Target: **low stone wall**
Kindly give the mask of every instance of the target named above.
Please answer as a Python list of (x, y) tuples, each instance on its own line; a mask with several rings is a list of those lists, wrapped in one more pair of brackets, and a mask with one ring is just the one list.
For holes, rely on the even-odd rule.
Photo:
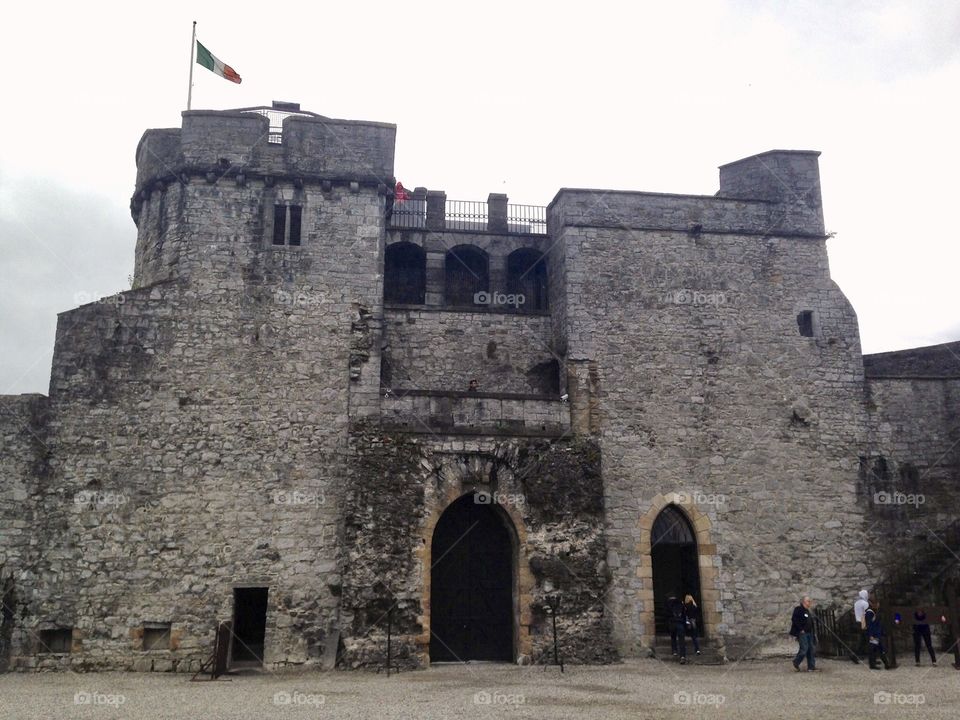
[(29, 590), (29, 582), (23, 583), (24, 578), (29, 578), (36, 570), (37, 545), (34, 535), (36, 509), (31, 499), (35, 494), (38, 483), (47, 476), (48, 448), (46, 425), (49, 400), (43, 395), (29, 394), (14, 396), (0, 396), (0, 529), (0, 643), (0, 672), (7, 670), (15, 632), (15, 624), (18, 617), (22, 617), (22, 603)]
[(506, 395), (500, 396), (401, 390), (392, 391), (382, 399), (381, 424), (396, 432), (534, 435), (558, 435), (570, 431), (569, 406), (560, 400)]

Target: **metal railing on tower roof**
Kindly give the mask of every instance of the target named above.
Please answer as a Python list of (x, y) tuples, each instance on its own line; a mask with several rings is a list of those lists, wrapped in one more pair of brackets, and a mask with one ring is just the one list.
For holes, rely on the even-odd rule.
[(268, 142), (274, 144), (280, 144), (282, 140), (282, 128), (283, 122), (286, 118), (294, 115), (322, 119), (330, 119), (316, 113), (300, 110), (299, 103), (293, 103), (274, 101), (271, 106), (254, 106), (234, 109), (233, 112), (250, 112), (262, 115), (268, 118), (270, 124)]

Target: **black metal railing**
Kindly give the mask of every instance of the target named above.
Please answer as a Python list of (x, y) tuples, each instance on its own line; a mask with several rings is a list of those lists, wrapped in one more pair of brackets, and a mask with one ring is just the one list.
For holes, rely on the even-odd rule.
[(858, 642), (858, 632), (854, 622), (852, 610), (842, 610), (838, 618), (835, 608), (826, 608), (814, 607), (815, 627), (818, 644), (818, 655), (837, 658), (848, 657), (855, 652)]
[(273, 107), (261, 106), (237, 108), (236, 112), (251, 112), (262, 115), (268, 118), (269, 122), (269, 127), (268, 142), (271, 144), (282, 144), (282, 127), (284, 119), (293, 115), (318, 118), (323, 118), (319, 114), (307, 111), (278, 109)]
[(488, 206), (487, 202), (471, 201), (447, 200), (445, 204), (445, 229), (460, 230), (469, 230), (486, 231), (488, 223)]
[(411, 200), (397, 201), (394, 202), (390, 223), (391, 227), (402, 228), (424, 228), (426, 225), (426, 200), (410, 199)]
[(546, 207), (529, 205), (507, 205), (507, 221), (510, 232), (537, 234), (546, 234), (547, 230), (546, 221)]
[[(481, 232), (491, 230), (489, 205), (485, 202), (477, 201), (445, 200), (443, 222), (435, 227), (431, 225), (428, 229), (443, 230), (476, 231)], [(508, 233), (545, 235), (547, 233), (546, 208), (542, 206), (507, 204), (506, 229)], [(396, 228), (428, 228), (427, 213), (428, 199), (410, 199), (394, 202), (389, 226)], [(502, 219), (498, 230), (503, 231)]]

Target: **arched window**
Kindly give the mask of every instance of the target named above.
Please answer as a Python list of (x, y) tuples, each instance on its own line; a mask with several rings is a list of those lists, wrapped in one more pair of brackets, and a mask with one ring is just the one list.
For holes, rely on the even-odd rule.
[(507, 257), (507, 293), (524, 296), (524, 301), (519, 307), (526, 310), (543, 311), (547, 309), (548, 296), (547, 283), (547, 274), (545, 257), (538, 251), (524, 247), (513, 252)]
[(445, 260), (445, 303), (449, 306), (484, 306), (487, 301), (485, 297), (489, 289), (489, 266), (487, 253), (477, 247), (469, 245), (461, 245), (453, 248), (447, 252)]
[(684, 545), (696, 543), (692, 528), (684, 513), (674, 505), (667, 505), (656, 517), (651, 533), (651, 546), (655, 547), (661, 544), (675, 544)]
[(386, 247), (384, 265), (384, 302), (400, 304), (425, 304), (425, 254), (422, 248), (410, 242), (397, 242)]

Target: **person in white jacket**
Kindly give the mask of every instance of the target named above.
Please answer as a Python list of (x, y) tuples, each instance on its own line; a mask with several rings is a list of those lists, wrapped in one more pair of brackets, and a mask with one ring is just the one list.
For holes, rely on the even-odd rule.
[(858, 642), (856, 651), (851, 654), (851, 660), (856, 663), (860, 662), (860, 658), (866, 651), (867, 647), (867, 634), (865, 614), (869, 606), (869, 593), (865, 588), (858, 592), (858, 598), (855, 602), (853, 607), (854, 619), (858, 634)]

